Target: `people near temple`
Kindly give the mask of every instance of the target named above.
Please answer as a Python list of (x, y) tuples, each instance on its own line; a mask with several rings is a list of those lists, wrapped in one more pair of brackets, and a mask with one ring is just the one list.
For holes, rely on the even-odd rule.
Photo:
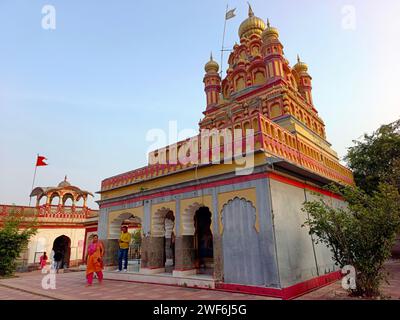
[(131, 241), (131, 235), (128, 231), (128, 227), (126, 226), (122, 226), (121, 229), (122, 233), (121, 231), (119, 242), (118, 263), (119, 263), (117, 272), (121, 272), (122, 270), (122, 264), (124, 261), (124, 267), (123, 272), (127, 272), (128, 261), (128, 257), (129, 245)]
[(58, 250), (55, 250), (54, 257), (54, 268), (58, 274), (60, 268), (62, 264), (63, 256), (62, 252)]
[(48, 258), (48, 255), (47, 257), (46, 252), (44, 252), (42, 256), (40, 258), (40, 269), (42, 269), (46, 266)]
[(103, 267), (104, 245), (98, 239), (98, 235), (93, 235), (92, 239), (92, 243), (88, 247), (86, 259), (86, 266), (87, 264), (86, 272), (87, 286), (91, 286), (93, 282), (93, 278), (95, 273), (96, 273), (99, 283), (102, 283), (103, 277), (103, 272), (102, 274)]

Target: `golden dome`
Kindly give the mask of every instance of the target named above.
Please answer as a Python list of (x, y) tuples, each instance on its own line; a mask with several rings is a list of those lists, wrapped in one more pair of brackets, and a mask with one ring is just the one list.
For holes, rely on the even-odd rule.
[(210, 61), (206, 63), (205, 68), (206, 73), (210, 72), (211, 71), (218, 72), (219, 68), (219, 67), (218, 63), (213, 60), (212, 53), (211, 53), (210, 57)]
[(256, 34), (261, 35), (265, 28), (265, 23), (262, 19), (255, 16), (250, 5), (249, 6), (248, 18), (242, 22), (239, 28), (239, 36), (240, 38), (244, 37), (248, 37), (253, 34)]
[(294, 68), (298, 73), (305, 72), (305, 74), (308, 70), (308, 65), (300, 60), (299, 54), (297, 57), (297, 61), (298, 61), (296, 65), (295, 64)]
[(277, 29), (273, 27), (270, 26), (270, 23), (268, 18), (267, 23), (267, 28), (263, 31), (262, 36), (263, 39), (276, 38), (280, 37), (279, 36), (279, 33)]

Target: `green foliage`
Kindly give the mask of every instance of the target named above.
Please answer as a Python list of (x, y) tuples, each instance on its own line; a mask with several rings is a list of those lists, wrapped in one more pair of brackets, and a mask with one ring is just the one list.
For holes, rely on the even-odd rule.
[(355, 145), (349, 148), (347, 156), (345, 158), (349, 166), (353, 171), (356, 184), (365, 191), (370, 194), (377, 189), (380, 182), (386, 182), (395, 185), (400, 191), (400, 119), (391, 124), (382, 126), (375, 132), (371, 135), (365, 134), (362, 141), (353, 141)]
[(0, 276), (10, 276), (16, 271), (16, 261), (28, 244), (30, 237), (36, 233), (37, 231), (35, 227), (36, 223), (35, 220), (28, 220), (20, 214), (16, 213), (14, 209), (9, 214), (2, 219), (2, 227), (0, 227)]
[(139, 229), (135, 230), (132, 236), (132, 241), (134, 245), (138, 245), (140, 246), (142, 240), (141, 231), (142, 230)]
[(379, 295), (379, 285), (386, 275), (383, 269), (383, 264), (389, 257), (396, 238), (396, 234), (400, 231), (400, 197), (397, 188), (389, 184), (379, 184), (376, 191), (369, 194), (357, 187), (340, 187), (332, 185), (327, 189), (342, 196), (347, 205), (342, 208), (335, 208), (324, 202), (322, 198), (318, 201), (305, 202), (302, 210), (308, 213), (305, 223), (309, 228), (309, 233), (317, 237), (317, 241), (326, 244), (332, 251), (334, 259), (338, 266), (352, 265), (356, 270), (356, 281), (357, 289), (351, 293), (358, 295), (372, 296)]

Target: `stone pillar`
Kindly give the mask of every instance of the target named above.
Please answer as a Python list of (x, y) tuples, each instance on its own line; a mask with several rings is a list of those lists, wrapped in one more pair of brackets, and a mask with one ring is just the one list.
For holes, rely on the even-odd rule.
[(172, 243), (170, 236), (169, 238), (165, 238), (165, 271), (168, 272), (172, 272), (173, 270), (174, 261), (173, 252), (171, 247), (171, 243)]
[(173, 276), (180, 276), (191, 275), (196, 274), (195, 263), (194, 237), (195, 236), (189, 235), (184, 235), (182, 236), (176, 237), (175, 244), (175, 268), (173, 272)]
[(108, 239), (104, 240), (100, 240), (103, 242), (105, 250), (104, 261), (104, 265), (107, 266), (114, 266), (118, 265), (118, 256), (119, 246), (118, 239)]
[(219, 281), (223, 281), (223, 254), (222, 237), (219, 235), (213, 235), (213, 256), (214, 268), (214, 272), (213, 276), (215, 280)]
[(142, 273), (149, 274), (160, 273), (165, 271), (164, 264), (164, 237), (154, 237), (148, 236), (144, 237), (142, 241), (141, 264), (140, 272)]
[(165, 219), (165, 266), (168, 272), (172, 272), (173, 260), (173, 254), (171, 246), (172, 241), (171, 240), (173, 230), (174, 226), (174, 221), (170, 219)]

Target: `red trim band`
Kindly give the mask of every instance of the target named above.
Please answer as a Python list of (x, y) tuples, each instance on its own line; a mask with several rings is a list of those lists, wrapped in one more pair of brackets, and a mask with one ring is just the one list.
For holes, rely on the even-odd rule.
[(282, 289), (274, 288), (269, 288), (236, 284), (216, 283), (216, 288), (224, 291), (237, 292), (256, 295), (266, 296), (280, 298), (286, 300), (293, 299), (300, 296), (317, 289), (330, 284), (340, 279), (341, 275), (340, 271), (336, 271), (331, 273), (314, 278)]
[(168, 191), (169, 192), (164, 191), (145, 196), (140, 196), (136, 198), (127, 200), (122, 200), (105, 204), (100, 205), (100, 208), (107, 208), (119, 205), (156, 198), (159, 197), (173, 195), (186, 192), (190, 192), (206, 188), (215, 187), (231, 184), (255, 180), (263, 178), (268, 178), (304, 189), (308, 189), (343, 201), (342, 197), (326, 190), (306, 184), (290, 178), (280, 175), (276, 173), (267, 173), (263, 172), (265, 173), (260, 173), (243, 176), (235, 177), (214, 182), (200, 184), (195, 186), (185, 187)]

